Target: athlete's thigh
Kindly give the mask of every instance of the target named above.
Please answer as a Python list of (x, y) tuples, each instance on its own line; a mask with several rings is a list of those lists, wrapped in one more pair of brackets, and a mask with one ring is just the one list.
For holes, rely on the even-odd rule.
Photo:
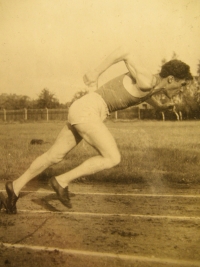
[(86, 142), (87, 142), (92, 146), (96, 148), (103, 156), (107, 157), (114, 156), (119, 153), (119, 151), (116, 143), (114, 138), (104, 123), (100, 122), (96, 122), (98, 123), (86, 123), (74, 125), (78, 132)]
[(54, 143), (48, 152), (57, 153), (61, 155), (65, 154), (75, 147), (81, 140), (82, 139), (75, 129), (70, 125), (68, 124), (66, 125), (65, 125), (59, 133)]

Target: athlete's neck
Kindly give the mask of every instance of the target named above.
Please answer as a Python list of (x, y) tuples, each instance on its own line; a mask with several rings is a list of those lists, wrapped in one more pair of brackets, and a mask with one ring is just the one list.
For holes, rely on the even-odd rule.
[(162, 90), (162, 88), (163, 90), (165, 85), (165, 81), (159, 74), (155, 74), (154, 76), (153, 83), (153, 90), (156, 92), (158, 92)]

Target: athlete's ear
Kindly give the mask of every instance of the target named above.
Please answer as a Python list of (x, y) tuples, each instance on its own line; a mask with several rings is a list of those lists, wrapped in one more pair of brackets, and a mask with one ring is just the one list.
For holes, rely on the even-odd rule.
[(174, 76), (170, 75), (170, 77), (169, 75), (167, 79), (168, 83), (172, 83), (174, 80)]

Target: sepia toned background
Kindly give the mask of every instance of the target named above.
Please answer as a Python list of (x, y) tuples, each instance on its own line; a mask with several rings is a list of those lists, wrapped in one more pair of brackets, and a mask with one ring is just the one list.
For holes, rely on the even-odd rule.
[[(200, 94), (195, 84), (191, 86), (185, 102), (176, 103), (177, 112), (185, 105), (187, 109), (182, 121), (175, 116), (164, 122), (155, 117), (148, 118), (142, 115), (153, 112), (144, 103), (143, 112), (137, 106), (135, 112), (131, 111), (132, 118), (118, 114), (118, 118), (107, 120), (106, 125), (117, 141), (122, 158), (120, 166), (86, 177), (82, 177), (70, 185), (72, 210), (62, 205), (49, 185), (49, 178), (70, 170), (90, 157), (97, 155), (97, 151), (90, 147), (86, 142), (82, 142), (59, 164), (51, 166), (23, 188), (17, 205), (18, 215), (7, 214), (0, 201), (0, 266), (25, 267), (106, 267), (167, 267), (200, 266), (200, 208), (200, 179), (199, 175), (200, 155), (200, 143), (199, 110)], [(0, 94), (27, 95), (35, 100), (45, 87), (53, 92), (62, 104), (68, 102), (77, 90), (85, 87), (82, 77), (87, 70), (94, 67), (107, 55), (120, 45), (128, 45), (153, 73), (158, 72), (163, 59), (170, 60), (173, 54), (190, 65), (192, 74), (196, 76), (200, 66), (200, 0), (195, 0), (0, 0)], [(39, 107), (27, 110), (22, 104), (15, 108), (3, 105), (8, 102), (6, 98), (0, 107), (0, 196), (6, 196), (5, 182), (19, 177), (36, 158), (50, 148), (64, 123), (57, 115), (58, 110)], [(108, 69), (100, 78), (99, 85), (127, 70), (122, 62)], [(39, 145), (31, 145), (34, 139), (44, 141)], [(66, 109), (62, 109), (63, 121), (67, 118)], [(198, 92), (196, 99), (190, 97)], [(189, 116), (191, 110), (196, 112)]]
[[(68, 0), (0, 0), (0, 53), (1, 57), (0, 72), (0, 93), (13, 93), (25, 95), (35, 99), (43, 88), (47, 88), (54, 93), (59, 100), (64, 103), (69, 100), (77, 89), (84, 88), (82, 77), (87, 70), (95, 66), (114, 49), (120, 45), (126, 44), (132, 47), (135, 52), (141, 59), (153, 72), (157, 72), (163, 58), (169, 60), (174, 52), (178, 55), (178, 58), (188, 63), (194, 76), (197, 72), (197, 65), (200, 59), (200, 40), (199, 36), (200, 28), (200, 0), (128, 0), (124, 1), (114, 0), (78, 0), (74, 1)], [(113, 76), (124, 71), (124, 64), (118, 64), (105, 73), (98, 82), (103, 83)]]

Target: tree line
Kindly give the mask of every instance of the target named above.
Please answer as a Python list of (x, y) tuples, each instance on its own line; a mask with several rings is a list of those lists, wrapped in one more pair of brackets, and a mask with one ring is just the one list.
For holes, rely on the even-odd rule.
[[(41, 92), (36, 100), (33, 100), (29, 97), (24, 95), (8, 94), (4, 93), (0, 95), (0, 109), (12, 110), (16, 110), (25, 108), (30, 109), (46, 109), (44, 108), (53, 109), (66, 109), (70, 106), (70, 102), (66, 102), (65, 104), (61, 104), (57, 98), (54, 93), (50, 92), (49, 88), (44, 88)], [(200, 119), (200, 59), (197, 65), (197, 76), (195, 76), (192, 82), (186, 86), (184, 91), (180, 93), (172, 99), (174, 103), (174, 108), (178, 113), (182, 113), (184, 118), (192, 119), (196, 118)], [(165, 103), (170, 100), (166, 96), (162, 94), (158, 94), (157, 98), (161, 103)], [(178, 55), (174, 52), (171, 59), (177, 59)], [(161, 65), (163, 65), (167, 60), (162, 58)]]
[(61, 104), (57, 98), (56, 97), (54, 93), (51, 93), (49, 89), (45, 88), (41, 91), (41, 92), (36, 100), (32, 100), (31, 98), (25, 95), (9, 94), (4, 93), (0, 95), (0, 109), (12, 110), (16, 110), (24, 108), (31, 109), (42, 109), (47, 108), (51, 109), (64, 108), (68, 108), (69, 104), (68, 102), (65, 104)]

